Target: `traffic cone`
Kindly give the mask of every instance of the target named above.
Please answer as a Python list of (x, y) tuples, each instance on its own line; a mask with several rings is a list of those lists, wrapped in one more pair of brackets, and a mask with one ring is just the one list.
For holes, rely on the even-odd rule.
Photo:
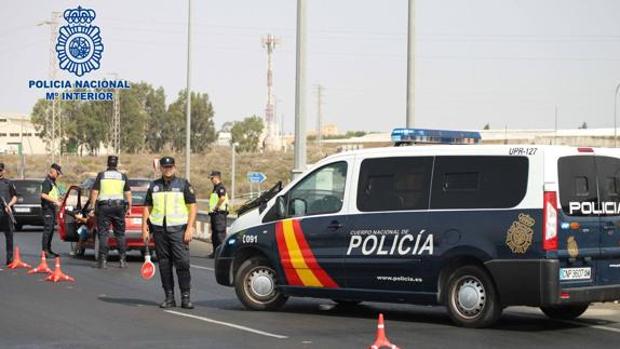
[(19, 247), (15, 245), (13, 261), (6, 267), (10, 269), (14, 269), (23, 268), (30, 269), (31, 267), (29, 264), (25, 263), (21, 260), (21, 256)]
[(42, 251), (41, 254), (41, 263), (35, 268), (34, 268), (27, 272), (29, 273), (27, 274), (44, 273), (50, 274), (53, 272), (52, 271), (49, 267), (46, 260), (46, 256), (44, 251)]
[(72, 282), (76, 281), (70, 276), (63, 273), (61, 269), (60, 262), (60, 257), (56, 257), (55, 265), (55, 269), (52, 274), (51, 274), (44, 280), (49, 281), (56, 283), (62, 281), (68, 281)]
[(400, 349), (396, 345), (392, 344), (388, 339), (385, 334), (384, 321), (383, 315), (381, 312), (379, 315), (377, 329), (377, 335), (375, 340), (373, 344), (368, 349), (379, 349), (383, 348), (396, 349)]

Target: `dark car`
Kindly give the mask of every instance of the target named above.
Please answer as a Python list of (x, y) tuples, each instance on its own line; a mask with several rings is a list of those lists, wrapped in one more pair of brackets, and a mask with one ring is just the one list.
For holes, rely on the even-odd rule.
[(15, 185), (17, 193), (17, 202), (14, 206), (13, 210), (17, 223), (15, 229), (18, 231), (22, 229), (24, 225), (43, 225), (40, 202), (41, 202), (40, 196), (42, 179), (17, 179), (12, 181)]

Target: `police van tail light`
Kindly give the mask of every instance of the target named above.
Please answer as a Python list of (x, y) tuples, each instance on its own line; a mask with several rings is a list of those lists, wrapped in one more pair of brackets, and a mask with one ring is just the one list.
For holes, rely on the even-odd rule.
[(549, 192), (544, 192), (543, 217), (543, 250), (548, 251), (557, 250), (558, 245), (557, 234), (558, 219), (557, 206), (557, 196), (556, 192), (551, 191)]

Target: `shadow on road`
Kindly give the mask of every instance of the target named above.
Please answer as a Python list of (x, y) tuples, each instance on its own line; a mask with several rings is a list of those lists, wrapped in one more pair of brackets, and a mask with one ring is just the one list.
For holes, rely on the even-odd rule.
[(125, 298), (119, 298), (104, 296), (99, 296), (98, 299), (103, 302), (114, 304), (118, 304), (132, 306), (160, 306), (157, 302), (143, 299)]

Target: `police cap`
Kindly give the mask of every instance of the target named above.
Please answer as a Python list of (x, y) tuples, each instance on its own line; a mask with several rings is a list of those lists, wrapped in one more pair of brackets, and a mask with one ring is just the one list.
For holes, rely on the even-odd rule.
[(175, 165), (175, 160), (173, 157), (167, 156), (163, 156), (159, 161), (160, 166), (171, 166)]
[(109, 155), (107, 159), (107, 166), (110, 167), (116, 167), (118, 164), (118, 156), (114, 155)]
[(51, 168), (55, 170), (62, 175), (63, 173), (60, 165), (56, 163), (53, 163), (51, 166)]

